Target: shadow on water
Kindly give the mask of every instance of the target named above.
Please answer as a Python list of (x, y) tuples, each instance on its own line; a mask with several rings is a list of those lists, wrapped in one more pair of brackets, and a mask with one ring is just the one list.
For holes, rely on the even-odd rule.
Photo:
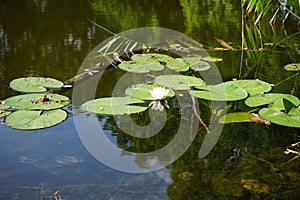
[[(4, 124), (0, 124), (0, 199), (41, 199), (49, 197), (59, 190), (63, 199), (296, 199), (300, 198), (299, 181), (299, 159), (291, 160), (295, 156), (283, 154), (286, 148), (299, 141), (299, 130), (295, 128), (287, 128), (273, 124), (269, 126), (250, 123), (226, 124), (217, 144), (209, 155), (202, 159), (198, 159), (198, 153), (206, 133), (204, 129), (200, 128), (196, 137), (187, 152), (178, 160), (164, 169), (146, 174), (127, 174), (109, 168), (97, 161), (87, 152), (77, 135), (73, 120), (70, 116), (66, 121), (54, 127), (35, 131), (20, 131), (9, 128)], [(93, 20), (117, 33), (133, 28), (155, 26), (173, 29), (186, 34), (204, 45), (211, 56), (223, 58), (217, 65), (225, 81), (235, 78), (259, 79), (276, 85), (272, 92), (291, 93), (300, 98), (299, 83), (296, 76), (290, 78), (293, 74), (284, 70), (283, 66), (289, 63), (299, 63), (299, 28), (294, 18), (289, 18), (284, 27), (280, 25), (273, 27), (262, 21), (258, 30), (251, 23), (245, 24), (244, 37), (246, 38), (244, 47), (250, 49), (241, 56), (241, 6), (229, 0), (203, 1), (192, 0), (164, 1), (154, 1), (144, 0), (135, 2), (94, 0), (74, 1), (43, 0), (27, 1), (7, 0), (0, 2), (0, 100), (18, 94), (8, 88), (9, 82), (16, 77), (38, 76), (51, 77), (61, 80), (67, 80), (75, 75), (86, 55), (98, 44), (110, 36), (91, 23), (88, 19)], [(121, 149), (136, 152), (147, 152), (160, 148), (165, 145), (174, 137), (175, 125), (180, 117), (180, 113), (168, 110), (169, 121), (159, 135), (145, 140), (132, 137), (122, 132), (111, 116), (98, 116), (108, 138)], [(116, 70), (112, 70), (105, 74), (98, 86), (99, 96), (108, 96), (113, 89), (114, 84), (122, 74)], [(229, 43), (238, 51), (216, 51), (214, 47), (221, 47), (215, 36)], [(135, 122), (143, 126), (149, 123), (148, 114), (132, 115)], [(203, 119), (209, 119), (210, 112), (205, 101), (199, 103)], [(231, 105), (230, 109), (239, 110), (245, 106), (239, 102)], [(296, 4), (294, 8), (298, 15), (300, 11)], [(64, 95), (71, 96), (71, 92), (67, 91)]]

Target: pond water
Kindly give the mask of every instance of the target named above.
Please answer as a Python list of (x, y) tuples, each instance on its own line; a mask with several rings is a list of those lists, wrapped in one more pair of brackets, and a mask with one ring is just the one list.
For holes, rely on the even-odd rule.
[[(97, 160), (86, 150), (79, 137), (72, 117), (68, 117), (63, 123), (53, 127), (39, 130), (25, 131), (8, 128), (2, 119), (0, 126), (0, 199), (42, 199), (47, 197), (54, 199), (53, 194), (58, 190), (63, 199), (216, 199), (300, 199), (300, 159), (290, 160), (295, 156), (284, 154), (285, 149), (300, 140), (299, 129), (285, 127), (273, 124), (269, 126), (255, 123), (226, 124), (217, 143), (207, 157), (200, 159), (198, 153), (206, 132), (201, 128), (189, 149), (177, 160), (172, 164), (155, 172), (136, 174), (121, 172), (106, 166)], [(284, 26), (279, 25), (272, 27), (267, 23), (260, 23), (260, 34), (249, 24), (253, 31), (246, 28), (247, 47), (252, 51), (246, 51), (242, 58), (242, 51), (216, 51), (214, 47), (223, 47), (214, 39), (216, 37), (228, 42), (235, 48), (240, 48), (242, 27), (240, 2), (227, 0), (208, 0), (126, 1), (84, 0), (80, 1), (38, 0), (2, 0), (0, 6), (0, 100), (19, 94), (8, 87), (10, 81), (19, 77), (38, 76), (51, 77), (64, 81), (75, 76), (84, 59), (92, 49), (111, 35), (93, 24), (90, 19), (116, 33), (135, 28), (152, 26), (168, 28), (185, 34), (202, 44), (211, 56), (222, 58), (222, 62), (215, 63), (222, 75), (224, 82), (236, 78), (259, 79), (276, 85), (272, 91), (292, 94), (300, 98), (299, 81), (293, 72), (284, 71), (285, 64), (300, 62), (299, 27), (295, 18), (289, 17)], [(172, 139), (180, 113), (170, 116), (171, 121), (158, 136), (144, 141), (128, 136), (118, 129), (117, 124), (111, 116), (98, 116), (100, 122), (105, 128), (104, 134), (121, 149), (137, 152), (148, 152), (163, 146)], [(123, 74), (118, 70), (112, 69), (103, 76), (102, 82), (98, 86), (98, 96), (109, 96), (116, 82)], [(261, 38), (266, 48), (278, 46), (272, 50), (259, 51)], [(296, 2), (290, 1), (296, 13), (300, 15), (299, 7)], [(72, 89), (62, 94), (71, 97)], [(234, 104), (230, 109), (239, 109), (240, 104)], [(135, 122), (144, 123), (143, 118), (137, 118)]]

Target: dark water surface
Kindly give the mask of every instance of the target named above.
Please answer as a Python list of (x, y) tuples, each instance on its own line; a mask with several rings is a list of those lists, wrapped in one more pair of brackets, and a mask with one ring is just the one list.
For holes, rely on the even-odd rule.
[[(285, 148), (300, 140), (299, 129), (289, 128), (275, 125), (267, 126), (259, 124), (233, 124), (225, 125), (221, 137), (212, 152), (202, 160), (197, 157), (205, 133), (202, 128), (187, 152), (172, 165), (158, 171), (144, 174), (132, 174), (120, 172), (105, 166), (91, 156), (80, 141), (72, 117), (54, 127), (33, 131), (22, 131), (9, 128), (4, 123), (0, 124), (0, 199), (42, 199), (55, 193), (58, 189), (63, 198), (72, 200), (79, 199), (195, 199), (300, 199), (300, 159), (289, 162), (293, 155), (284, 155)], [(224, 59), (216, 64), (225, 81), (237, 78), (259, 79), (275, 84), (280, 82), (294, 74), (284, 70), (283, 66), (289, 63), (300, 62), (299, 32), (296, 19), (290, 18), (285, 27), (279, 26), (273, 28), (267, 23), (261, 24), (261, 37), (254, 31), (246, 34), (248, 41), (248, 48), (256, 50), (245, 53), (241, 66), (241, 51), (214, 51), (213, 47), (221, 47), (214, 38), (217, 37), (229, 42), (236, 48), (241, 47), (241, 14), (240, 1), (220, 0), (205, 0), (151, 1), (147, 0), (137, 1), (124, 0), (120, 1), (90, 0), (75, 1), (69, 0), (0, 0), (0, 100), (18, 94), (7, 87), (10, 81), (18, 77), (38, 76), (51, 77), (64, 81), (76, 75), (83, 60), (92, 49), (111, 35), (101, 30), (88, 20), (92, 20), (116, 33), (135, 28), (152, 26), (172, 29), (184, 33), (204, 45), (210, 55)], [(120, 147), (126, 149), (130, 143), (131, 151), (149, 151), (155, 148), (159, 148), (169, 140), (168, 134), (162, 135), (148, 141), (144, 144), (121, 133), (112, 119), (99, 116), (106, 129), (105, 133)], [(273, 88), (273, 92), (291, 93), (300, 98), (299, 81), (294, 77)], [(100, 95), (104, 96), (110, 93), (114, 86), (112, 77), (121, 77), (120, 71), (112, 70), (104, 79), (100, 88)], [(259, 47), (251, 45), (260, 43), (259, 37), (263, 39), (264, 43), (279, 44), (273, 51), (258, 51)], [(166, 133), (172, 132), (174, 127), (166, 127)], [(296, 3), (292, 1), (295, 11), (299, 13), (299, 7), (295, 7)], [(67, 91), (63, 94), (71, 97), (71, 91)]]

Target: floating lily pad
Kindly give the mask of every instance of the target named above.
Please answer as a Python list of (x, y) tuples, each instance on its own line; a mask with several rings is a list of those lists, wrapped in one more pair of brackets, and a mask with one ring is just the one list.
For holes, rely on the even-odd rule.
[(285, 66), (284, 67), (285, 70), (290, 71), (300, 71), (300, 63), (293, 63), (289, 64)]
[(10, 114), (12, 112), (9, 111), (4, 111), (6, 110), (2, 111), (4, 110), (0, 110), (0, 118), (2, 118)]
[(154, 60), (156, 60), (163, 63), (166, 63), (174, 60), (175, 59), (167, 55), (155, 53), (151, 53), (147, 54), (142, 54)]
[(52, 78), (36, 77), (29, 77), (25, 78), (21, 78), (15, 79), (10, 82), (10, 87), (14, 90), (20, 92), (25, 92), (27, 93), (32, 92), (43, 92), (47, 91), (47, 87), (49, 89), (60, 88), (63, 86), (63, 82), (57, 80)]
[(205, 71), (211, 68), (210, 64), (202, 60), (204, 58), (198, 57), (188, 57), (190, 58), (185, 58), (186, 61), (188, 61), (189, 65), (190, 68), (195, 71)]
[(270, 93), (266, 94), (260, 94), (248, 97), (245, 101), (245, 104), (250, 107), (255, 107), (269, 104), (273, 104), (272, 107), (280, 110), (284, 110), (283, 98), (287, 99), (288, 100), (294, 104), (296, 106), (298, 106), (300, 104), (300, 100), (295, 96), (289, 94), (275, 93)]
[(236, 86), (240, 87), (247, 91), (249, 94), (250, 95), (262, 94), (266, 92), (269, 92), (272, 88), (270, 84), (269, 83), (258, 80), (237, 80), (228, 82), (229, 83)]
[(243, 99), (247, 97), (247, 92), (243, 89), (234, 85), (227, 83), (221, 83), (223, 84), (213, 85), (207, 85), (199, 87), (196, 87), (200, 89), (201, 90), (192, 90), (191, 89), (190, 94), (198, 98), (207, 100), (222, 101), (235, 101)]
[(219, 62), (224, 60), (221, 58), (219, 58), (207, 56), (208, 57), (205, 57), (201, 58), (201, 60), (209, 62)]
[(190, 64), (185, 59), (181, 58), (176, 58), (172, 60), (167, 62), (166, 65), (169, 68), (176, 71), (183, 72), (188, 70), (190, 66)]
[(269, 121), (273, 123), (285, 126), (300, 128), (300, 109), (298, 108), (293, 108), (287, 113), (284, 112), (277, 109), (271, 108), (264, 108), (259, 111), (259, 115)]
[(5, 121), (7, 125), (11, 127), (16, 129), (27, 130), (40, 129), (53, 126), (60, 123), (67, 118), (67, 114), (65, 111), (60, 109), (55, 109), (57, 110), (53, 110), (45, 112), (41, 111), (25, 110), (19, 110), (14, 112), (7, 116)]
[(0, 110), (4, 110), (9, 108), (11, 107), (5, 104), (1, 104), (0, 102)]
[(87, 111), (100, 114), (106, 114), (119, 115), (135, 113), (141, 112), (146, 110), (148, 107), (139, 106), (135, 105), (129, 105), (132, 104), (142, 103), (145, 102), (139, 99), (124, 97), (107, 97), (105, 98), (101, 98), (93, 100), (87, 102), (82, 105), (82, 108)]
[(200, 57), (188, 57), (186, 58), (177, 58), (167, 62), (166, 64), (168, 68), (172, 69), (173, 70), (182, 72), (186, 71), (190, 68), (195, 71), (205, 71), (209, 69), (211, 67), (210, 64), (202, 60), (204, 59)]
[[(151, 95), (150, 91), (157, 87), (159, 87), (154, 85), (148, 84), (136, 84), (138, 85), (134, 85), (126, 89), (125, 92), (126, 94), (134, 98), (136, 98), (144, 100), (156, 100), (156, 98)], [(169, 90), (169, 94), (168, 92), (167, 97), (172, 97), (176, 94), (175, 93), (173, 90)]]
[(176, 90), (188, 90), (192, 87), (200, 86), (205, 84), (203, 80), (200, 78), (188, 76), (180, 75), (162, 75), (155, 78), (155, 83), (159, 85), (163, 86)]
[(164, 69), (164, 66), (159, 63), (159, 61), (152, 59), (149, 57), (143, 54), (139, 54), (141, 55), (134, 55), (132, 56), (130, 61), (125, 61), (119, 64), (119, 68), (126, 71), (136, 73), (148, 73), (151, 71), (160, 71)]
[(65, 96), (57, 94), (50, 94), (36, 93), (34, 94), (27, 94), (15, 96), (9, 98), (5, 100), (5, 104), (14, 108), (22, 109), (27, 110), (48, 110), (60, 108), (65, 106), (64, 103), (65, 101), (69, 101), (69, 98)]
[(233, 113), (229, 113), (221, 117), (219, 120), (220, 123), (232, 123), (247, 122), (251, 122), (249, 121), (253, 118), (253, 114), (248, 112), (235, 112)]
[(11, 107), (4, 104), (1, 104), (0, 102), (0, 118), (1, 118), (11, 113), (10, 111), (7, 111), (5, 110)]

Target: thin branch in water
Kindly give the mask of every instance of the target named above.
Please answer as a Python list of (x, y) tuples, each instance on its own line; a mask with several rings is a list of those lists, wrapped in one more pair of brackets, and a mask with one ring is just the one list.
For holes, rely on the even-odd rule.
[(275, 84), (274, 83), (274, 87), (275, 87), (282, 84), (283, 83), (290, 79), (294, 77), (296, 77), (300, 74), (298, 73), (297, 73), (293, 75)]
[(193, 110), (195, 114), (195, 115), (198, 119), (199, 121), (206, 130), (208, 134), (209, 132), (210, 134), (210, 131), (206, 124), (204, 122), (201, 118), (201, 117), (198, 113), (196, 107), (196, 101), (194, 96), (191, 96), (193, 104)]

